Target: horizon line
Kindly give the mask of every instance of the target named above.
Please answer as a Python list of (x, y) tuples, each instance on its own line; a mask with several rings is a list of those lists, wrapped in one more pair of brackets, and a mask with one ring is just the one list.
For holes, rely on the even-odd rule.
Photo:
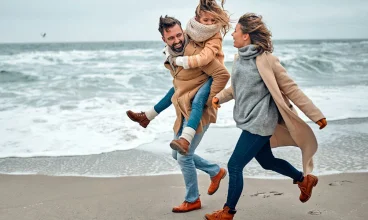
[[(119, 43), (130, 42), (128, 43), (135, 42), (162, 42), (162, 40), (107, 40), (105, 41), (39, 41), (19, 42), (0, 42), (0, 44), (49, 44), (68, 43)], [(339, 41), (354, 40), (358, 41), (359, 40), (368, 40), (368, 38), (314, 38), (310, 39), (306, 38), (285, 38), (281, 39), (273, 39), (273, 41), (290, 41), (294, 40), (301, 41), (328, 41), (326, 40), (335, 41)], [(233, 41), (230, 39), (225, 39), (224, 42)]]

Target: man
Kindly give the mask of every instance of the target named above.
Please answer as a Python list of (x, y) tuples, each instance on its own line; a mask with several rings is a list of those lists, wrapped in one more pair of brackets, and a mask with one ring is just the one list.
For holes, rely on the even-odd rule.
[[(201, 86), (211, 77), (213, 78), (210, 94), (199, 125), (195, 135), (189, 147), (188, 153), (184, 155), (180, 154), (175, 150), (173, 150), (173, 158), (177, 160), (180, 166), (185, 181), (186, 189), (185, 201), (180, 205), (173, 208), (172, 212), (186, 212), (202, 208), (199, 194), (196, 169), (202, 170), (211, 176), (211, 183), (207, 193), (211, 195), (215, 193), (219, 187), (221, 181), (226, 175), (226, 170), (202, 158), (194, 153), (210, 123), (216, 123), (217, 111), (211, 107), (211, 99), (224, 88), (230, 76), (224, 65), (215, 59), (207, 65), (203, 67), (190, 69), (184, 69), (175, 65), (175, 58), (179, 56), (185, 56), (199, 54), (203, 48), (190, 39), (182, 30), (180, 21), (172, 17), (165, 16), (165, 17), (160, 16), (159, 29), (158, 29), (162, 36), (162, 40), (167, 44), (167, 58), (164, 64), (173, 77), (173, 82), (175, 91), (171, 99), (173, 105), (174, 105), (177, 117), (173, 128), (177, 139), (180, 136), (183, 129), (186, 125), (191, 109), (191, 101)], [(135, 113), (129, 110), (127, 113), (132, 120), (138, 122), (141, 126), (146, 127), (150, 122), (145, 113)]]

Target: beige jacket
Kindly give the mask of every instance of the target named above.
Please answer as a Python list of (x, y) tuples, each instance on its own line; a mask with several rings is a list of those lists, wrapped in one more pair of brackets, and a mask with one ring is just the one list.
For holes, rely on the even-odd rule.
[[(230, 77), (230, 75), (223, 64), (221, 64), (218, 60), (214, 59), (208, 64), (202, 67), (187, 69), (182, 68), (184, 67), (179, 67), (174, 70), (168, 62), (165, 62), (165, 67), (170, 70), (170, 72), (173, 77), (173, 83), (175, 92), (171, 100), (175, 108), (177, 117), (173, 128), (175, 133), (177, 134), (182, 124), (183, 117), (188, 119), (191, 112), (191, 102), (197, 92), (201, 87), (209, 78), (211, 76), (213, 80), (210, 93), (209, 98), (204, 109), (200, 124), (197, 129), (197, 133), (202, 131), (202, 127), (211, 123), (215, 123), (217, 118), (217, 111), (211, 105), (211, 101), (214, 96), (222, 90), (224, 89)], [(191, 39), (184, 51), (184, 56), (190, 56), (200, 54), (203, 49), (203, 47), (192, 40)]]
[[(278, 58), (269, 53), (263, 53), (256, 57), (256, 63), (258, 70), (265, 84), (269, 90), (275, 102), (282, 117), (271, 138), (271, 147), (286, 146), (296, 146), (300, 148), (302, 152), (302, 156), (303, 170), (305, 175), (312, 172), (313, 168), (313, 160), (312, 158), (316, 151), (318, 146), (316, 138), (312, 130), (297, 114), (290, 103), (290, 99), (311, 121), (316, 122), (325, 117), (322, 113), (305, 94), (301, 91), (297, 85), (287, 74), (286, 70), (280, 63)], [(232, 87), (230, 86), (216, 95), (220, 104), (228, 101), (234, 98), (233, 95)]]
[(222, 48), (222, 37), (220, 33), (220, 32), (215, 35), (206, 41), (205, 42), (197, 43), (199, 46), (203, 47), (203, 48), (200, 53), (195, 55), (191, 56), (188, 57), (188, 64), (189, 68), (194, 68), (204, 66), (210, 63), (212, 60), (217, 59), (222, 65), (224, 62), (224, 54)]

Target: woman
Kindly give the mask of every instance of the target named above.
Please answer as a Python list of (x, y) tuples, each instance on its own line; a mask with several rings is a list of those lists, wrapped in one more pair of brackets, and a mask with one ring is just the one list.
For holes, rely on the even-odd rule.
[[(223, 220), (233, 219), (236, 209), (235, 209), (243, 189), (243, 169), (254, 157), (264, 169), (271, 170), (291, 178), (297, 183), (301, 191), (299, 199), (302, 203), (308, 201), (312, 193), (312, 189), (318, 182), (318, 178), (310, 173), (313, 168), (312, 157), (317, 149), (317, 142), (312, 130), (303, 120), (298, 117), (289, 100), (296, 104), (302, 112), (319, 125), (321, 130), (328, 124), (322, 113), (298, 87), (292, 79), (287, 75), (286, 71), (277, 58), (271, 54), (273, 50), (270, 32), (262, 21), (262, 17), (248, 12), (240, 18), (233, 34), (234, 47), (238, 48), (238, 54), (235, 58), (231, 80), (231, 87), (225, 89), (215, 96), (212, 101), (213, 107), (217, 109), (223, 103), (235, 98), (234, 119), (238, 127), (243, 130), (228, 164), (229, 178), (229, 187), (226, 202), (222, 210), (218, 210), (211, 214), (206, 214), (205, 218), (209, 220)], [(304, 174), (295, 168), (291, 164), (284, 160), (276, 158), (272, 155), (271, 146), (299, 146), (302, 150)]]

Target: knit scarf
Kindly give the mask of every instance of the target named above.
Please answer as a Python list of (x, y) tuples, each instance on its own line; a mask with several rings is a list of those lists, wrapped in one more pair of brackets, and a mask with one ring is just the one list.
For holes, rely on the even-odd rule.
[(207, 40), (219, 32), (220, 32), (221, 28), (221, 26), (217, 24), (210, 25), (206, 25), (202, 24), (195, 20), (195, 18), (191, 18), (187, 24), (186, 28), (186, 32), (189, 36), (192, 39), (197, 42), (203, 42)]
[(251, 44), (249, 45), (248, 45), (238, 49), (238, 53), (240, 57), (246, 60), (252, 59), (256, 57), (263, 52), (261, 51), (259, 51), (256, 47), (255, 45)]

